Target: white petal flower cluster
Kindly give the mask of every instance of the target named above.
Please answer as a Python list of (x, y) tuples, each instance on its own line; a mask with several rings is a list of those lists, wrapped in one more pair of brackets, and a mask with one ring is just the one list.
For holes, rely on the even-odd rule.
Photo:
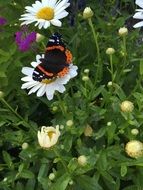
[(20, 16), (22, 17), (20, 19), (22, 22), (23, 20), (22, 25), (27, 25), (32, 23), (35, 22), (35, 26), (38, 26), (39, 29), (43, 28), (47, 29), (46, 28), (50, 27), (51, 24), (55, 26), (61, 27), (62, 26), (62, 22), (60, 20), (68, 15), (68, 13), (65, 9), (70, 5), (69, 0), (43, 0), (39, 1), (35, 1), (35, 3), (30, 6), (26, 6), (25, 9), (26, 13)]
[[(136, 0), (135, 2), (138, 6), (142, 8), (142, 9), (136, 9), (137, 12), (134, 14), (133, 18), (142, 20), (143, 19), (143, 0)], [(138, 28), (143, 26), (143, 21), (141, 21), (139, 22), (132, 27), (137, 28)]]

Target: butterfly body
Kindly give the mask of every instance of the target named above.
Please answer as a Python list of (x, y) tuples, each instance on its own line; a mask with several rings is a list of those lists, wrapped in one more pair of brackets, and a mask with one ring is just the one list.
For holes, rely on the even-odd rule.
[(68, 68), (72, 58), (72, 56), (69, 50), (66, 49), (65, 45), (62, 40), (60, 35), (59, 34), (55, 34), (53, 35), (52, 35), (48, 42), (46, 47), (46, 51), (43, 59), (40, 59), (41, 63), (34, 69), (33, 76), (32, 75), (33, 80), (41, 82), (43, 80), (48, 79), (48, 80), (52, 79), (56, 77), (61, 77), (68, 72)]

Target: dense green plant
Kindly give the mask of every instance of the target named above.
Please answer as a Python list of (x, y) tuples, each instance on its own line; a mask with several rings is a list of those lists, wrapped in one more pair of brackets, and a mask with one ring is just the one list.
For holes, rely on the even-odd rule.
[[(142, 85), (143, 73), (143, 57), (142, 32), (137, 29), (132, 28), (132, 18), (135, 8), (133, 1), (129, 0), (115, 1), (88, 1), (87, 6), (91, 7), (94, 13), (93, 17), (88, 20), (83, 19), (81, 10), (74, 13), (75, 19), (74, 26), (70, 26), (68, 18), (65, 19), (62, 28), (57, 28), (52, 26), (50, 29), (40, 30), (32, 25), (28, 27), (30, 31), (35, 31), (45, 36), (42, 41), (34, 44), (34, 52), (33, 49), (23, 53), (19, 51), (15, 42), (14, 33), (20, 30), (20, 23), (19, 19), (24, 10), (24, 7), (32, 4), (35, 0), (24, 0), (20, 1), (16, 0), (0, 0), (0, 5), (1, 15), (7, 19), (7, 24), (0, 27), (0, 90), (5, 93), (0, 95), (0, 150), (1, 154), (0, 161), (0, 190), (7, 190), (106, 190), (139, 190), (143, 189), (143, 157), (135, 158), (130, 158), (125, 151), (125, 144), (131, 140), (135, 140), (142, 141), (143, 135), (142, 129), (143, 125), (143, 89)], [(35, 94), (28, 96), (26, 90), (21, 89), (22, 82), (21, 81), (22, 75), (21, 70), (23, 66), (29, 66), (31, 62), (35, 59), (36, 54), (40, 54), (44, 52), (44, 48), (51, 33), (51, 30), (60, 32), (61, 33), (73, 55), (73, 61), (78, 67), (78, 76), (70, 81), (66, 86), (66, 92), (62, 94), (57, 94), (51, 102), (44, 96), (38, 99)], [(41, 126), (55, 126), (59, 124), (61, 133), (58, 142), (53, 148), (46, 150), (41, 148), (38, 143), (37, 137), (37, 133)], [(134, 108), (129, 112), (124, 112), (120, 107), (121, 103), (126, 100), (133, 102)], [(126, 25), (129, 30), (127, 36), (120, 36), (118, 33), (119, 28)], [(107, 48), (114, 48), (114, 54), (108, 54)], [(136, 129), (137, 133), (134, 133), (132, 129)]]

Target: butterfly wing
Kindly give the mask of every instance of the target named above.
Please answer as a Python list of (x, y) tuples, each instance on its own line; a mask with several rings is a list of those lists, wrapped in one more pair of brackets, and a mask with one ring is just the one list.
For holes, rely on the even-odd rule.
[(53, 49), (55, 50), (45, 52), (45, 56), (44, 59), (40, 59), (41, 63), (34, 69), (33, 76), (33, 80), (41, 82), (42, 80), (47, 79), (51, 79), (58, 76), (58, 74), (62, 72), (64, 69), (69, 67), (69, 63), (68, 65), (66, 61), (66, 57), (65, 53), (57, 49)]

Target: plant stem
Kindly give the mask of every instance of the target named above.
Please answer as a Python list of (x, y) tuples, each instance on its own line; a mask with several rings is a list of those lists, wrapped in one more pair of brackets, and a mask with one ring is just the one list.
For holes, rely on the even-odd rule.
[(66, 172), (69, 173), (68, 167), (67, 166), (65, 162), (62, 158), (59, 153), (56, 149), (55, 147), (53, 150), (55, 154), (59, 159), (60, 157), (60, 160)]
[(110, 65), (111, 71), (110, 69), (111, 73), (111, 78), (113, 84), (114, 79), (114, 75), (113, 62), (113, 58), (111, 54), (110, 57)]
[(91, 30), (92, 31), (95, 43), (97, 52), (97, 59), (98, 65), (96, 74), (96, 78), (95, 83), (96, 83), (99, 77), (99, 82), (101, 80), (102, 76), (102, 68), (103, 70), (102, 66), (103, 67), (100, 61), (100, 53), (98, 41), (98, 35), (99, 37), (98, 33), (95, 32), (94, 26), (92, 22), (92, 19), (88, 19), (88, 20)]
[(59, 101), (59, 105), (62, 112), (64, 116), (66, 116), (66, 112), (65, 107), (61, 98), (59, 94), (58, 93), (56, 94)]
[(28, 128), (32, 128), (35, 132), (36, 130), (30, 125), (28, 125), (30, 124), (26, 122), (24, 118), (15, 111), (10, 105), (11, 104), (7, 104), (9, 103), (3, 98), (0, 99), (0, 100), (11, 112), (15, 115), (16, 115), (19, 120), (23, 121), (25, 127)]

